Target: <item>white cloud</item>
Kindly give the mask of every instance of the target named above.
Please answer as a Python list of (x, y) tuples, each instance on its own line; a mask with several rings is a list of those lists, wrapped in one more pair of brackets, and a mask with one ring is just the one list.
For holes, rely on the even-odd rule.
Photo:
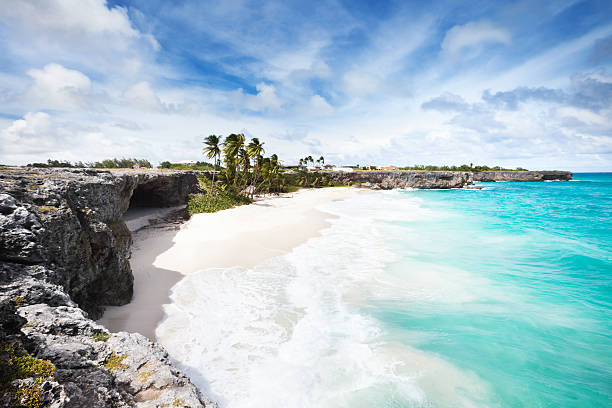
[(168, 110), (167, 106), (164, 104), (148, 82), (142, 81), (128, 88), (123, 94), (124, 101), (129, 105), (140, 109), (158, 111), (163, 112)]
[(508, 44), (512, 41), (510, 33), (506, 28), (498, 27), (489, 22), (483, 21), (481, 22), (471, 22), (464, 25), (457, 25), (451, 28), (446, 34), (441, 45), (443, 52), (450, 54), (454, 54), (467, 47), (472, 47), (486, 43), (499, 43)]
[(380, 78), (367, 72), (355, 71), (349, 71), (344, 75), (343, 80), (344, 89), (347, 94), (355, 96), (364, 96), (381, 90), (382, 82)]
[(0, 149), (5, 158), (7, 155), (16, 154), (22, 155), (53, 152), (56, 148), (59, 139), (62, 135), (57, 132), (53, 127), (49, 114), (42, 112), (28, 113), (22, 119), (16, 120), (8, 127), (0, 131)]
[(7, 21), (18, 21), (20, 30), (34, 34), (43, 34), (66, 39), (76, 34), (81, 37), (102, 34), (111, 34), (124, 37), (137, 37), (141, 34), (132, 27), (125, 8), (118, 7), (108, 9), (105, 0), (20, 0), (0, 8), (0, 19)]
[(284, 100), (277, 95), (276, 86), (262, 82), (256, 85), (257, 94), (253, 95), (244, 93), (243, 89), (238, 89), (232, 93), (231, 98), (237, 107), (257, 112), (272, 111), (281, 111), (284, 101)]
[(43, 69), (32, 69), (26, 72), (34, 81), (32, 85), (22, 97), (25, 103), (40, 108), (54, 108), (58, 109), (67, 108), (75, 108), (83, 105), (85, 101), (85, 97), (89, 94), (91, 87), (91, 81), (87, 76), (76, 70), (68, 69), (58, 64), (51, 63), (44, 66)]
[(310, 99), (309, 107), (312, 114), (322, 116), (331, 114), (334, 112), (334, 108), (327, 102), (327, 100), (319, 95), (313, 95)]

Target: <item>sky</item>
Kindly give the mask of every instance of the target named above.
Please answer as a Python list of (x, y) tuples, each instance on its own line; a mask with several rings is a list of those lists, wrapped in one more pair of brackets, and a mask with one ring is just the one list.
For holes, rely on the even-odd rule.
[(202, 160), (202, 142), (205, 135), (239, 133), (265, 141), (266, 154), (277, 153), (286, 164), (296, 163), (301, 156), (325, 157), (327, 163), (372, 165), (463, 164), (583, 171), (612, 171), (612, 1), (553, 0), (549, 1), (405, 1), (93, 0), (0, 0), (0, 164), (23, 164), (50, 159), (92, 161), (115, 157), (145, 158), (156, 164), (162, 161)]

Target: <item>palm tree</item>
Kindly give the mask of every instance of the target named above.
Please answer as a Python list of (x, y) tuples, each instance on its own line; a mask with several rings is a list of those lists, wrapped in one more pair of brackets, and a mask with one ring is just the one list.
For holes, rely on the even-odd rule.
[[(247, 152), (250, 156), (254, 158), (255, 162), (255, 172), (253, 181), (252, 185), (256, 187), (257, 180), (259, 176), (259, 172), (262, 161), (262, 156), (265, 151), (263, 147), (264, 142), (260, 142), (258, 138), (253, 138), (247, 147)], [(251, 193), (254, 194), (254, 191)]]
[(271, 178), (277, 179), (279, 168), (278, 155), (274, 154), (270, 156), (270, 168)]
[[(243, 134), (231, 134), (226, 137), (223, 148), (227, 167), (228, 171), (230, 168), (233, 172), (234, 180), (234, 186), (237, 186), (237, 178), (238, 174), (237, 169), (238, 164), (237, 161), (237, 157), (240, 151), (244, 146), (245, 142), (245, 138)], [(231, 172), (228, 172), (228, 176), (231, 176)], [(232, 177), (228, 177), (229, 180)]]
[[(209, 135), (204, 141), (205, 146), (203, 152), (208, 159), (212, 158), (216, 166), (219, 166), (219, 162), (221, 153), (220, 144), (220, 137), (215, 135)], [(215, 177), (216, 171), (213, 171), (212, 181), (212, 185), (211, 194), (214, 194), (215, 181)]]
[(241, 148), (238, 153), (238, 164), (242, 166), (243, 179), (245, 187), (248, 182), (248, 171), (250, 167), (250, 156), (246, 148)]
[(321, 157), (317, 160), (323, 165), (325, 164), (324, 156), (323, 158), (323, 156), (319, 156)]

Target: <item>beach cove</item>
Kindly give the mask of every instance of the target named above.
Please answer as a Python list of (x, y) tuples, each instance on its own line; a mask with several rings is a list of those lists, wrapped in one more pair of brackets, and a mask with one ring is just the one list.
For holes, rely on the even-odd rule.
[[(167, 348), (177, 365), (190, 375), (195, 384), (223, 407), (356, 407), (379, 406), (408, 407), (474, 407), (571, 406), (571, 401), (582, 401), (588, 406), (602, 405), (609, 399), (610, 323), (604, 286), (594, 285), (608, 277), (610, 247), (605, 245), (609, 222), (610, 181), (605, 177), (578, 176), (570, 183), (480, 183), (481, 190), (421, 191), (417, 190), (369, 191), (343, 188), (302, 191), (291, 198), (280, 197), (214, 214), (197, 215), (172, 238), (172, 243), (155, 257), (154, 267), (182, 272), (172, 283), (172, 289), (155, 332), (157, 341)], [(139, 300), (138, 249), (134, 250), (135, 301)], [(224, 246), (211, 245), (212, 257), (204, 255), (211, 234), (218, 234)], [(578, 202), (590, 202), (587, 207), (575, 206)], [(133, 325), (142, 319), (127, 317)]]

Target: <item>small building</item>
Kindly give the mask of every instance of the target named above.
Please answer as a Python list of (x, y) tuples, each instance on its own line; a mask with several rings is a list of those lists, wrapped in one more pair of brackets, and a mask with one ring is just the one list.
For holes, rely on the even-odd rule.
[(329, 164), (327, 164), (323, 166), (325, 169), (330, 170), (336, 167), (336, 166)]
[(398, 168), (397, 166), (391, 165), (392, 166), (387, 166), (380, 169), (383, 170), (390, 171), (397, 170)]
[(138, 163), (134, 163), (136, 164), (133, 164), (132, 168), (135, 169), (140, 169), (141, 167), (142, 166)]

